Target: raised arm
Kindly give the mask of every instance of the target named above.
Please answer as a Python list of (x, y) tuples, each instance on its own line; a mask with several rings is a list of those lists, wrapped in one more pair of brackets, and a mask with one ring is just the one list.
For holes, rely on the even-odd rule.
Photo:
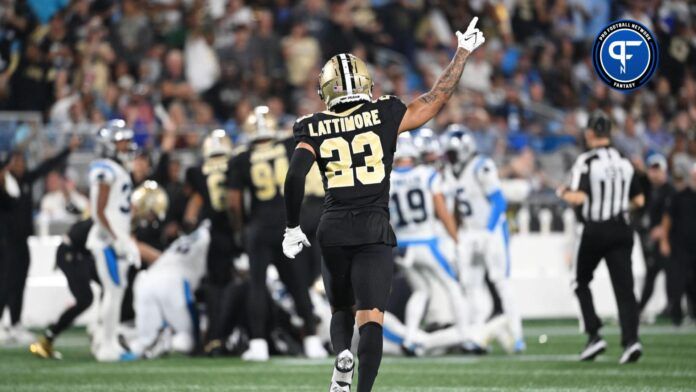
[(485, 39), (482, 33), (476, 26), (479, 17), (474, 17), (470, 23), (465, 33), (457, 31), (458, 47), (454, 56), (450, 63), (439, 77), (430, 91), (422, 95), (412, 102), (408, 104), (406, 112), (401, 122), (399, 129), (399, 133), (415, 129), (421, 126), (436, 116), (452, 95), (456, 88), (460, 79), (467, 59), (470, 53), (484, 43)]

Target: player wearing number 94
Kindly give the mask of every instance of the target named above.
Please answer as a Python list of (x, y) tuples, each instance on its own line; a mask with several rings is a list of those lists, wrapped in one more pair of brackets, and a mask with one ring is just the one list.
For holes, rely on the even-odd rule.
[[(269, 263), (273, 263), (278, 271), (281, 280), (293, 298), (299, 316), (303, 319), (304, 351), (309, 358), (325, 358), (327, 353), (316, 333), (316, 324), (307, 287), (305, 265), (298, 263), (288, 263), (284, 256), (278, 239), (283, 232), (284, 224), (284, 208), (282, 188), (288, 168), (288, 163), (294, 144), (291, 138), (278, 141), (276, 120), (268, 114), (268, 108), (263, 105), (254, 109), (254, 113), (250, 115), (244, 127), (250, 139), (250, 143), (245, 150), (240, 152), (230, 160), (227, 181), (229, 203), (235, 222), (235, 227), (240, 228), (244, 219), (244, 245), (249, 257), (250, 281), (250, 290), (247, 307), (251, 338), (248, 350), (242, 355), (242, 359), (253, 361), (266, 361), (269, 357), (267, 338), (268, 305), (269, 297), (266, 282), (266, 273)], [(249, 205), (249, 212), (244, 214), (243, 205)], [(249, 197), (248, 204), (242, 201), (245, 194)]]
[(454, 57), (430, 91), (405, 106), (397, 97), (384, 96), (372, 101), (373, 81), (364, 62), (351, 54), (340, 54), (331, 58), (322, 69), (319, 79), (319, 94), (329, 110), (299, 118), (294, 127), (294, 135), (298, 145), (292, 157), (285, 183), (287, 226), (283, 244), (284, 253), (292, 259), (309, 243), (298, 224), (304, 189), (305, 177), (316, 160), (322, 175), (326, 192), (324, 211), (318, 227), (317, 238), (323, 254), (322, 273), (328, 298), (332, 307), (331, 338), (334, 351), (338, 354), (330, 387), (331, 392), (349, 391), (352, 382), (353, 358), (350, 348), (353, 326), (357, 322), (360, 334), (358, 349), (359, 367), (358, 391), (365, 392), (371, 391), (382, 359), (382, 322), (391, 284), (393, 267), (392, 247), (396, 245), (396, 238), (390, 225), (388, 208), (390, 176), (398, 133), (418, 128), (435, 116), (452, 95), (458, 83), (468, 55), (485, 41), (483, 35), (476, 27), (477, 18), (473, 18), (465, 33), (457, 32), (458, 46)]

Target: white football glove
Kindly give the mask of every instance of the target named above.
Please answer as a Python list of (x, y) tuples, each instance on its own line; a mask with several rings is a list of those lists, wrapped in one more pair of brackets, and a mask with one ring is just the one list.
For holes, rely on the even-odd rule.
[(131, 251), (131, 246), (127, 238), (117, 237), (112, 240), (111, 246), (116, 254), (120, 258), (126, 258)]
[(290, 259), (294, 259), (296, 255), (300, 253), (303, 247), (312, 247), (306, 236), (301, 230), (300, 226), (292, 228), (286, 228), (282, 245), (283, 249), (283, 253)]
[(478, 17), (474, 17), (470, 23), (467, 29), (464, 33), (457, 31), (456, 34), (458, 41), (458, 47), (465, 49), (469, 52), (473, 52), (477, 48), (485, 42), (485, 38), (483, 34), (476, 26), (477, 20), (478, 22)]
[(136, 244), (131, 238), (127, 237), (116, 237), (111, 244), (111, 246), (119, 259), (135, 265), (139, 266), (141, 261), (139, 252)]

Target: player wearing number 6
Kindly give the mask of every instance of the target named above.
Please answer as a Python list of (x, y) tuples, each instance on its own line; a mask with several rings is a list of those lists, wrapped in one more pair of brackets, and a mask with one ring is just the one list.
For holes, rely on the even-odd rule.
[(467, 291), (472, 313), (471, 319), (475, 327), (481, 327), (489, 316), (482, 310), (486, 301), (482, 298), (485, 291), (485, 279), (486, 273), (501, 297), (503, 315), (507, 320), (510, 339), (505, 339), (505, 347), (507, 351), (521, 352), (525, 350), (521, 319), (516, 307), (509, 280), (510, 273), (509, 230), (505, 215), (507, 207), (507, 203), (502, 191), (497, 169), (493, 160), (477, 152), (475, 141), (465, 128), (456, 124), (450, 126), (445, 135), (445, 147), (450, 158), (455, 160), (445, 170), (454, 181), (456, 205), (455, 207), (460, 225), (458, 255), (460, 278)]
[(396, 97), (384, 96), (372, 101), (373, 80), (364, 62), (351, 54), (340, 54), (331, 58), (322, 69), (319, 79), (319, 94), (329, 110), (299, 118), (294, 127), (294, 136), (298, 144), (291, 161), (285, 184), (287, 226), (283, 243), (283, 252), (293, 259), (309, 242), (299, 226), (300, 211), (303, 198), (305, 177), (316, 160), (322, 175), (326, 193), (324, 210), (316, 234), (323, 256), (322, 273), (328, 298), (332, 307), (331, 338), (334, 350), (338, 354), (330, 387), (331, 392), (350, 391), (354, 361), (350, 349), (354, 323), (358, 325), (360, 336), (358, 348), (359, 366), (358, 391), (371, 392), (382, 358), (382, 325), (391, 283), (393, 267), (392, 247), (396, 245), (395, 235), (389, 223), (389, 195), (390, 177), (398, 133), (418, 128), (435, 116), (452, 95), (460, 79), (466, 60), (470, 53), (484, 42), (483, 34), (476, 28), (477, 18), (473, 18), (465, 33), (457, 32), (458, 47), (454, 57), (430, 91), (406, 106)]

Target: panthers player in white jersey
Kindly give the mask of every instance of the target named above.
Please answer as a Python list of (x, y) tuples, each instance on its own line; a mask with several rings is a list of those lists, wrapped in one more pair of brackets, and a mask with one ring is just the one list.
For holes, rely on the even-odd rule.
[(521, 320), (514, 303), (508, 279), (510, 275), (509, 230), (505, 215), (507, 203), (501, 189), (501, 185), (495, 163), (488, 157), (478, 154), (473, 137), (462, 127), (454, 125), (447, 130), (445, 148), (448, 154), (456, 153), (458, 161), (447, 166), (448, 175), (452, 178), (455, 192), (455, 207), (460, 225), (458, 256), (462, 281), (471, 297), (474, 324), (480, 325), (484, 322), (485, 315), (480, 310), (480, 299), (485, 286), (485, 276), (486, 272), (499, 293), (503, 307), (503, 312), (509, 323), (514, 351), (519, 352), (525, 349)]
[(134, 154), (133, 131), (126, 128), (124, 120), (113, 120), (98, 132), (98, 148), (101, 158), (92, 162), (89, 167), (90, 197), (91, 208), (93, 212), (94, 224), (89, 233), (86, 245), (94, 257), (97, 273), (102, 285), (103, 293), (99, 310), (100, 322), (99, 327), (94, 337), (92, 351), (98, 361), (118, 361), (124, 351), (119, 345), (117, 337), (117, 329), (120, 319), (121, 305), (127, 283), (126, 272), (130, 263), (139, 263), (139, 253), (135, 243), (131, 238), (131, 208), (130, 199), (133, 187), (128, 168)]
[[(454, 245), (457, 239), (456, 223), (451, 213), (447, 210), (441, 188), (441, 176), (434, 167), (423, 165), (415, 165), (419, 152), (408, 135), (401, 135), (398, 140), (394, 157), (395, 161), (390, 183), (390, 215), (399, 246), (404, 252), (400, 260), (413, 292), (407, 303), (405, 315), (406, 333), (402, 344), (406, 350), (415, 350), (417, 345), (416, 337), (424, 317), (429, 299), (441, 288), (446, 292), (451, 314), (455, 315), (455, 323), (461, 333), (462, 339), (466, 331), (466, 307), (464, 297), (457, 281), (457, 276), (454, 265)], [(438, 229), (441, 224), (449, 236), (442, 237)]]
[(129, 344), (134, 358), (154, 358), (170, 350), (188, 354), (194, 349), (198, 330), (198, 320), (193, 293), (198, 289), (200, 282), (206, 271), (206, 257), (210, 242), (209, 221), (205, 220), (194, 232), (179, 238), (166, 249), (156, 260), (152, 266), (137, 276), (134, 285), (134, 301), (137, 337), (135, 341)]

